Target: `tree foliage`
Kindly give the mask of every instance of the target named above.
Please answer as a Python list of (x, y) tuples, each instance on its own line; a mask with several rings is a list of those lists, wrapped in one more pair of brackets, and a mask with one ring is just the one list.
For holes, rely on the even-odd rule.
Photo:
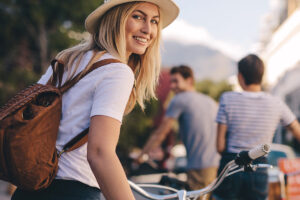
[(143, 112), (139, 106), (136, 106), (134, 109), (128, 116), (124, 117), (123, 125), (121, 129), (121, 133), (119, 143), (119, 152), (122, 152), (122, 154), (127, 155), (130, 150), (135, 147), (143, 148), (142, 147), (142, 146), (146, 141), (150, 134), (153, 130), (155, 128), (154, 125), (154, 120), (153, 120), (157, 115), (159, 112), (159, 102), (156, 100), (152, 99), (152, 100), (146, 103), (146, 108)]
[[(79, 42), (69, 37), (69, 31), (83, 32), (84, 28), (84, 20), (89, 13), (99, 5), (103, 1), (95, 0), (76, 0), (76, 2), (69, 0), (60, 1), (56, 0), (5, 0), (0, 2), (0, 22), (2, 27), (0, 30), (0, 41), (1, 45), (0, 52), (0, 70), (1, 74), (0, 87), (1, 94), (0, 99), (1, 104), (7, 100), (11, 95), (21, 88), (36, 81), (41, 74), (48, 66), (51, 60), (58, 52)], [(16, 81), (15, 77), (19, 77)], [(21, 74), (24, 76), (20, 77)]]
[(222, 93), (228, 91), (232, 91), (233, 87), (233, 86), (228, 83), (228, 82), (224, 80), (225, 81), (216, 82), (206, 79), (208, 80), (203, 80), (196, 83), (196, 87), (197, 91), (198, 91), (202, 93), (206, 94), (211, 97), (217, 101), (218, 101)]

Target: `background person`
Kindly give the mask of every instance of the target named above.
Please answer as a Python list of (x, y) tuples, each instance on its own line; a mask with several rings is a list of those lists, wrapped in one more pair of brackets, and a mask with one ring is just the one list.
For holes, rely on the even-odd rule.
[[(295, 116), (283, 101), (267, 93), (262, 91), (261, 84), (264, 71), (264, 65), (262, 60), (256, 55), (251, 54), (238, 61), (238, 81), (244, 92), (227, 92), (222, 95), (220, 99), (220, 103), (218, 113), (216, 120), (218, 124), (217, 133), (217, 150), (222, 156), (218, 173), (219, 173), (229, 161), (233, 160), (238, 152), (245, 150), (249, 150), (261, 144), (271, 144), (277, 126), (280, 122), (290, 130), (299, 141), (300, 139), (300, 126)], [(222, 184), (215, 190), (216, 199), (233, 200), (237, 199), (262, 200), (266, 199), (268, 195), (268, 177), (266, 169), (259, 169), (255, 172), (241, 172), (226, 178)], [(267, 163), (266, 157), (257, 160), (256, 163)]]
[(194, 84), (195, 84), (193, 73), (190, 67), (182, 66), (184, 65), (172, 68), (170, 72), (171, 76), (171, 89), (175, 92), (175, 96), (171, 101), (169, 105), (164, 118), (160, 126), (151, 135), (137, 160), (142, 160), (143, 155), (148, 153), (152, 149), (160, 145), (176, 121), (178, 120), (180, 129), (179, 132), (187, 152), (187, 172), (188, 178), (187, 183), (192, 190), (203, 188), (214, 180), (216, 176), (219, 158), (219, 156), (215, 148), (216, 130), (216, 126), (215, 119), (217, 111), (217, 105), (215, 101), (206, 95), (196, 92)]
[[(113, 200), (117, 199), (124, 200), (134, 199), (122, 167), (116, 154), (116, 146), (118, 141), (123, 114), (130, 112), (137, 101), (143, 109), (145, 100), (155, 96), (154, 91), (160, 70), (160, 57), (159, 48), (161, 28), (171, 23), (178, 16), (179, 8), (170, 0), (159, 1), (155, 0), (134, 1), (130, 2), (123, 0), (106, 0), (104, 4), (100, 6), (87, 17), (85, 24), (87, 30), (91, 36), (89, 40), (59, 53), (56, 58), (62, 61), (65, 65), (63, 82), (82, 71), (96, 54), (102, 53), (103, 55), (100, 59), (114, 58), (119, 59), (122, 63), (112, 63), (95, 70), (82, 79), (63, 95), (62, 116), (60, 124), (57, 142), (57, 149), (61, 150), (63, 145), (79, 133), (89, 127), (88, 143), (77, 149), (68, 153), (64, 153), (60, 158), (58, 172), (54, 181), (46, 190), (31, 192), (17, 189), (12, 198), (13, 200), (24, 199), (69, 200), (100, 199), (100, 187), (106, 199)], [(44, 84), (50, 79), (53, 70), (49, 68), (45, 75), (38, 82)]]

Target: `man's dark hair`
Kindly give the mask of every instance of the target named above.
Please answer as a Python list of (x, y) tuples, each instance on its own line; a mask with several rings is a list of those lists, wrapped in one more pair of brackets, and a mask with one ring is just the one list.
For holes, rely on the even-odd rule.
[(191, 78), (194, 80), (194, 76), (193, 72), (191, 68), (185, 65), (178, 65), (180, 66), (173, 67), (170, 72), (171, 75), (178, 73), (184, 78), (184, 79)]
[(264, 64), (262, 60), (256, 55), (252, 54), (250, 54), (245, 57), (241, 59), (238, 63), (238, 72), (243, 76), (246, 85), (255, 84), (261, 84), (263, 75), (264, 73)]

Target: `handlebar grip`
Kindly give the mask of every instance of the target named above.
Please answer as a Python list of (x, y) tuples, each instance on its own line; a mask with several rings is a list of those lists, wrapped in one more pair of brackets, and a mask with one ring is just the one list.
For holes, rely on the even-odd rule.
[(270, 146), (268, 144), (264, 144), (262, 145), (261, 145), (255, 148), (250, 150), (248, 153), (249, 157), (253, 160), (254, 160), (260, 157), (265, 155), (270, 152)]
[(235, 160), (235, 163), (239, 165), (245, 165), (249, 164), (254, 160), (260, 157), (265, 155), (270, 152), (270, 146), (267, 144), (263, 144), (265, 145), (261, 145), (255, 148), (250, 150), (251, 151), (243, 151), (238, 154)]

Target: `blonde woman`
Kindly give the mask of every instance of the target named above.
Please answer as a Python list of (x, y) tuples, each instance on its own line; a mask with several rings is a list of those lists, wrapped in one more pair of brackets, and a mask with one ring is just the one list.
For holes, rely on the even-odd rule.
[[(90, 61), (100, 56), (99, 60), (110, 58), (118, 59), (121, 63), (110, 63), (93, 71), (83, 78), (74, 86), (63, 95), (62, 115), (57, 142), (57, 149), (61, 150), (63, 145), (83, 130), (90, 126), (87, 144), (73, 151), (61, 155), (59, 162), (59, 169), (55, 180), (46, 190), (35, 192), (22, 191), (18, 189), (11, 198), (15, 200), (22, 199), (80, 200), (93, 199), (100, 199), (100, 188), (105, 197), (110, 200), (119, 199), (125, 200), (134, 199), (123, 170), (115, 151), (119, 136), (123, 113), (129, 113), (137, 102), (144, 109), (144, 101), (155, 96), (154, 91), (160, 71), (160, 57), (159, 48), (161, 29), (167, 26), (178, 16), (179, 8), (170, 0), (134, 0), (107, 0), (87, 17), (85, 24), (87, 30), (91, 36), (88, 41), (61, 52), (56, 57), (65, 64), (65, 70), (62, 81), (64, 82), (85, 69)], [(45, 84), (51, 77), (53, 69), (49, 68), (39, 82)]]

